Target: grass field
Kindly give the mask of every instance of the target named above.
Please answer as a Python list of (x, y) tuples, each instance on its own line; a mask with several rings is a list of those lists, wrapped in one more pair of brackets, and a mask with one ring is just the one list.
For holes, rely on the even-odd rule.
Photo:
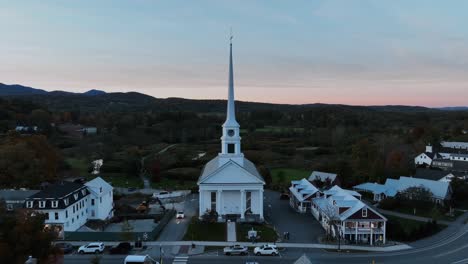
[(189, 225), (186, 233), (183, 239), (185, 241), (226, 241), (226, 223), (207, 223), (200, 221), (197, 217), (193, 217)]
[(97, 176), (99, 176), (112, 185), (112, 186), (117, 187), (122, 187), (126, 188), (128, 187), (141, 188), (145, 187), (142, 181), (138, 176), (132, 177), (128, 177), (127, 175), (118, 173), (102, 173), (104, 174), (94, 175), (88, 174), (87, 178), (88, 180), (93, 179)]
[[(410, 215), (414, 215), (424, 217), (430, 218), (434, 217), (433, 212), (433, 208), (417, 208), (411, 207), (407, 205), (401, 205), (396, 208), (392, 210), (394, 211)], [(453, 216), (446, 215), (441, 213), (439, 213), (437, 219), (435, 220), (441, 220), (452, 221), (456, 220), (458, 216), (459, 216), (464, 213), (463, 212), (459, 210), (455, 210)]]
[[(389, 215), (385, 215), (389, 222), (399, 222), (403, 230), (402, 231), (408, 235), (409, 234), (413, 234), (422, 228), (426, 223), (424, 222), (408, 219), (398, 217)], [(424, 237), (432, 236), (447, 227), (446, 225), (438, 224), (437, 226), (438, 228), (434, 230), (431, 230), (431, 232), (425, 234)], [(399, 230), (390, 230), (388, 227), (389, 227), (389, 223), (387, 223), (387, 230), (388, 237), (389, 239), (393, 239), (392, 235), (393, 235), (401, 237), (401, 234), (395, 234), (395, 232), (399, 232)], [(406, 241), (412, 241), (424, 238), (422, 237), (413, 239), (411, 235), (408, 236), (410, 237), (405, 240)]]
[(271, 226), (265, 225), (261, 225), (255, 224), (255, 225), (244, 223), (238, 223), (236, 229), (237, 227), (236, 233), (237, 231), (237, 241), (243, 242), (247, 242), (251, 241), (247, 238), (248, 233), (252, 228), (258, 232), (259, 240), (258, 238), (257, 242), (276, 242), (278, 238), (278, 236), (276, 232)]
[(71, 168), (73, 170), (77, 172), (81, 175), (85, 175), (88, 174), (88, 169), (91, 164), (87, 162), (87, 161), (83, 159), (73, 158), (66, 158), (65, 161)]
[[(284, 183), (288, 184), (293, 180), (299, 180), (303, 178), (307, 178), (306, 179), (310, 176), (311, 172), (312, 171), (300, 169), (282, 168), (276, 168), (271, 170), (271, 172), (273, 183)], [(282, 174), (284, 175), (282, 180), (280, 175)]]

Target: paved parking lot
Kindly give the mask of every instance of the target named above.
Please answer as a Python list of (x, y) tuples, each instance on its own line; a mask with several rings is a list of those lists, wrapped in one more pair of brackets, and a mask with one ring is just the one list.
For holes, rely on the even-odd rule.
[(281, 236), (284, 232), (290, 232), (290, 239), (286, 242), (301, 243), (317, 243), (319, 237), (322, 237), (325, 233), (323, 229), (315, 218), (310, 213), (300, 214), (294, 211), (289, 205), (289, 200), (279, 200), (280, 193), (275, 191), (265, 190), (264, 204), (265, 216), (266, 220), (275, 227)]

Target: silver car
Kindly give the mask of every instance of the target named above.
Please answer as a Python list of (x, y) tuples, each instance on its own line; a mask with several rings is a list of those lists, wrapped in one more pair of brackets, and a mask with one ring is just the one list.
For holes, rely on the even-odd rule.
[(246, 246), (236, 245), (232, 245), (234, 246), (225, 247), (223, 251), (225, 255), (247, 255), (248, 253), (248, 249)]

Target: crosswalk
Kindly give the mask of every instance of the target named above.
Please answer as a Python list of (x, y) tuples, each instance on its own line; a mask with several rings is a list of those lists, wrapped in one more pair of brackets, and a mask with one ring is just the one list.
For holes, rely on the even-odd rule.
[(189, 257), (187, 256), (176, 256), (173, 261), (173, 264), (186, 264), (188, 261)]

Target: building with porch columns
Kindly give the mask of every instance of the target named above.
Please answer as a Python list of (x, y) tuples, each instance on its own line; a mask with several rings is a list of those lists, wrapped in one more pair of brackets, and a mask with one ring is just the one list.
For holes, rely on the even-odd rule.
[(360, 200), (361, 195), (355, 191), (347, 190), (335, 186), (324, 192), (322, 197), (312, 199), (312, 204), (311, 211), (314, 216), (320, 223), (324, 229), (334, 237), (347, 241), (349, 243), (367, 243), (371, 245), (378, 244), (386, 244), (386, 218), (371, 207), (368, 206)]
[(236, 120), (235, 113), (234, 88), (232, 53), (232, 42), (230, 45), (229, 82), (228, 90), (227, 113), (226, 120), (222, 126), (221, 151), (217, 156), (206, 164), (199, 178), (197, 183), (199, 187), (199, 217), (211, 212), (216, 212), (218, 216), (218, 221), (226, 221), (227, 219), (239, 221), (244, 221), (263, 222), (263, 187), (265, 183), (262, 177), (258, 172), (254, 164), (245, 158), (241, 150), (240, 126)]

